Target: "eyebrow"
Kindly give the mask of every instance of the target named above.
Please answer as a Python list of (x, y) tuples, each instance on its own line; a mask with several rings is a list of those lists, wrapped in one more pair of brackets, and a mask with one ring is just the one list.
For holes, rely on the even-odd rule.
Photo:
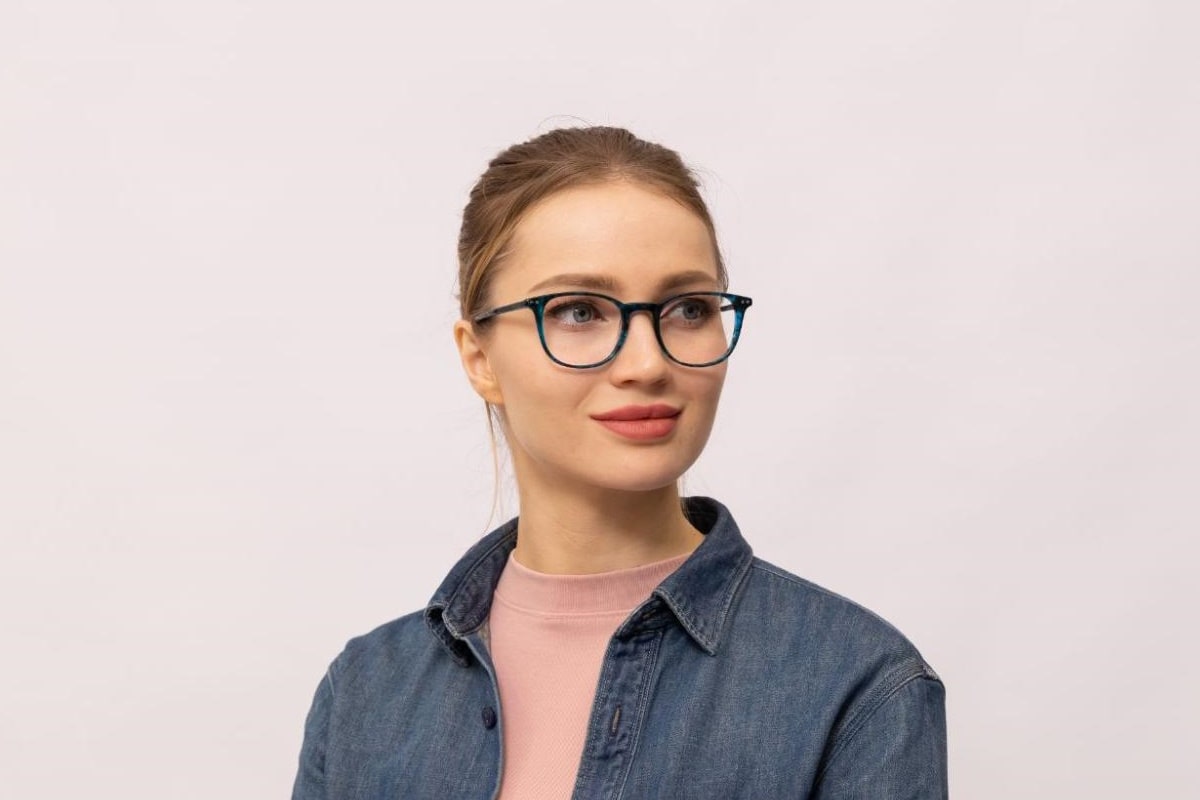
[[(598, 291), (616, 292), (618, 285), (617, 281), (609, 275), (593, 273), (563, 273), (543, 280), (530, 287), (529, 292), (551, 286), (565, 286), (578, 287)], [(659, 292), (663, 292), (700, 282), (717, 283), (716, 278), (707, 272), (700, 270), (690, 270), (670, 275), (663, 279), (657, 287)]]

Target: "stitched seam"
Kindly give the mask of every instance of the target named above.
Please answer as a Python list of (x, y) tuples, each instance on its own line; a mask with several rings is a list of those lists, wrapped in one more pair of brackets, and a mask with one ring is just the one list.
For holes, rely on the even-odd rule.
[(643, 682), (637, 705), (637, 728), (631, 732), (631, 740), (627, 758), (621, 778), (614, 796), (615, 800), (619, 800), (623, 797), (630, 773), (637, 753), (653, 687), (657, 684), (659, 677), (657, 670), (657, 663), (661, 654), (664, 634), (660, 632), (657, 636), (654, 645), (654, 650), (647, 668), (647, 677)]
[[(688, 632), (702, 644), (708, 654), (715, 655), (716, 647), (715, 636), (707, 636), (691, 623), (692, 611), (690, 606), (680, 601), (667, 590), (657, 589), (654, 591), (677, 610), (676, 616)], [(736, 573), (730, 577), (725, 586), (721, 586), (721, 591), (726, 593), (726, 600), (721, 609), (714, 629), (718, 632), (724, 628), (729, 612), (737, 597), (738, 590), (749, 573), (749, 566), (753, 564), (754, 557), (751, 553), (738, 566)]]
[(632, 612), (633, 608), (619, 609), (610, 609), (587, 611), (549, 611), (517, 604), (498, 592), (493, 592), (494, 602), (500, 604), (513, 611), (531, 617), (557, 619), (593, 619), (601, 617), (618, 617), (622, 620)]
[(711, 651), (712, 645), (707, 637), (691, 623), (691, 613), (688, 606), (678, 601), (675, 596), (664, 590), (654, 590), (666, 601), (677, 609), (676, 618), (693, 637), (699, 641), (706, 650)]
[[(938, 680), (931, 678), (922, 664), (918, 664), (915, 671), (905, 675), (895, 686), (885, 691), (880, 689), (881, 698), (868, 710), (859, 713), (845, 725), (836, 742), (825, 759), (825, 764), (815, 778), (815, 784), (819, 784), (828, 770), (849, 744), (875, 713), (881, 709), (903, 688), (913, 681), (924, 678)], [(883, 683), (891, 679), (891, 676), (905, 671), (896, 669)]]
[(753, 554), (748, 552), (738, 566), (738, 572), (727, 593), (726, 600), (721, 612), (717, 628), (719, 632), (724, 629), (731, 609), (738, 596), (740, 588), (744, 584), (754, 560)]
[(895, 625), (872, 610), (848, 598), (820, 585), (783, 571), (768, 562), (757, 559), (752, 567), (783, 580), (819, 593), (829, 598), (848, 603), (861, 611), (866, 613), (892, 630), (903, 635)]
[(475, 571), (482, 562), (491, 556), (498, 549), (506, 545), (511, 537), (515, 535), (513, 531), (509, 531), (475, 559), (463, 573), (463, 577), (450, 595), (441, 606), (442, 612), (440, 623), (457, 639), (474, 632), (479, 626), (467, 631), (459, 631), (446, 619), (444, 611), (450, 607), (458, 596), (464, 591), (468, 582), (467, 578)]

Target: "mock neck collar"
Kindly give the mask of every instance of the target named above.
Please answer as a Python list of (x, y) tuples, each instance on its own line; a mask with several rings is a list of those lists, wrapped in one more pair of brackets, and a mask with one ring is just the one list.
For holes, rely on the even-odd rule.
[(669, 558), (630, 567), (589, 574), (557, 574), (541, 572), (525, 566), (516, 559), (514, 550), (509, 554), (493, 595), (512, 607), (541, 615), (582, 615), (627, 613), (648, 597), (656, 586), (690, 556), (690, 551)]
[[(635, 608), (613, 635), (621, 637), (661, 625), (667, 616), (673, 617), (704, 652), (717, 655), (735, 594), (753, 559), (752, 552), (726, 507), (714, 499), (696, 496), (683, 498), (685, 515), (706, 537), (685, 560), (654, 588), (651, 596)], [(464, 639), (481, 628), (488, 616), (494, 592), (516, 542), (519, 518), (513, 518), (483, 537), (452, 567), (423, 612), (431, 631), (460, 665), (470, 664), (470, 650)]]

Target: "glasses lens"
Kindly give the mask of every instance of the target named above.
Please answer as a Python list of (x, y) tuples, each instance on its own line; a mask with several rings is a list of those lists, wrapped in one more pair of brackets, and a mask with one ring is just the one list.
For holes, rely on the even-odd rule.
[(587, 295), (566, 295), (550, 299), (545, 305), (542, 325), (546, 346), (556, 360), (572, 366), (589, 366), (605, 360), (613, 351), (620, 337), (621, 315), (619, 307), (605, 298)]
[(694, 294), (675, 298), (662, 311), (659, 324), (663, 343), (672, 358), (685, 364), (696, 365), (705, 365), (724, 358), (732, 347), (737, 315), (736, 309), (729, 298), (714, 294)]

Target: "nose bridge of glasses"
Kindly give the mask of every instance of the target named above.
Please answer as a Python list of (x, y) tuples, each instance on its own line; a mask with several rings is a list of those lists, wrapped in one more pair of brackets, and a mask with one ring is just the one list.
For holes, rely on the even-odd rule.
[[(624, 331), (618, 346), (619, 351), (629, 350), (630, 338), (649, 337), (644, 341), (639, 341), (634, 348), (649, 347), (663, 355), (661, 351), (663, 346), (658, 329), (659, 315), (661, 309), (660, 304), (645, 302), (623, 304), (622, 313), (624, 320)], [(644, 330), (640, 333), (636, 331), (639, 312), (646, 312)]]
[(660, 304), (647, 302), (639, 303), (624, 303), (622, 308), (627, 335), (632, 329), (639, 312), (645, 312), (646, 320), (652, 336), (657, 336), (657, 330), (661, 308)]

